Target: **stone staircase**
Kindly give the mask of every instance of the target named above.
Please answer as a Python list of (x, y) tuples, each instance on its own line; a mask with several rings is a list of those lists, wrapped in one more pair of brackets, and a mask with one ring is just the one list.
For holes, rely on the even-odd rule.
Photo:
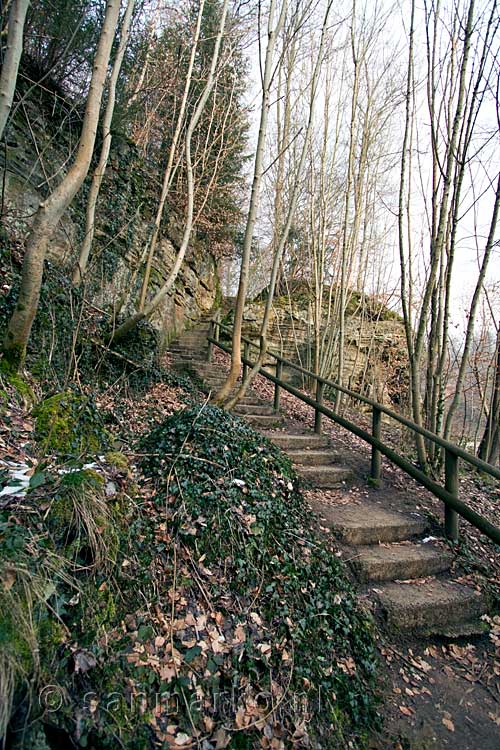
[[(341, 552), (360, 584), (360, 595), (390, 628), (403, 632), (444, 635), (448, 637), (465, 636), (484, 631), (479, 617), (486, 612), (485, 600), (477, 590), (452, 579), (450, 572), (453, 556), (443, 541), (426, 535), (429, 531), (427, 518), (418, 513), (393, 509), (396, 492), (392, 490), (378, 490), (370, 493), (367, 500), (336, 504), (313, 500), (312, 507), (319, 517), (322, 526), (331, 530), (339, 541)], [(349, 486), (363, 482), (352, 469), (342, 464), (328, 437), (310, 432), (299, 432), (291, 426), (250, 388), (234, 412), (253, 425), (290, 456), (305, 487), (318, 490), (343, 489), (347, 493)], [(215, 393), (226, 377), (218, 366), (207, 362), (208, 318), (195, 329), (184, 334), (169, 347), (174, 368), (196, 376), (207, 394)], [(384, 503), (384, 492), (390, 494), (392, 503)]]

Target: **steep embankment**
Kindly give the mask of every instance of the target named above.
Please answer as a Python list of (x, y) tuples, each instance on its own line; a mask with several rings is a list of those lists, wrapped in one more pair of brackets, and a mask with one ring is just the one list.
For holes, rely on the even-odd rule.
[(1, 575), (0, 678), (3, 728), (11, 715), (6, 747), (63, 748), (73, 746), (100, 748), (204, 747), (209, 748), (359, 747), (376, 720), (373, 693), (376, 666), (370, 621), (358, 610), (342, 563), (327, 546), (320, 547), (288, 461), (278, 450), (239, 419), (201, 403), (191, 381), (175, 379), (165, 368), (135, 368), (129, 361), (110, 359), (95, 396), (70, 391), (43, 401), (30, 413), (5, 379), (2, 383), (1, 431), (2, 493), (0, 497)]
[[(144, 161), (137, 147), (118, 130), (113, 132), (113, 144), (99, 199), (95, 239), (84, 287), (73, 294), (74, 320), (85, 320), (101, 311), (110, 323), (113, 319), (135, 312), (141, 284), (141, 259), (149, 238), (161, 181), (161, 165), (152, 166)], [(0, 293), (13, 299), (22, 257), (20, 249), (38, 205), (65, 172), (79, 135), (79, 112), (74, 102), (62, 98), (60, 93), (42, 89), (32, 92), (16, 112), (9, 129), (9, 136), (0, 161), (0, 179), (2, 183), (2, 232), (0, 248), (0, 262), (5, 276)], [(173, 290), (152, 316), (151, 323), (163, 343), (211, 309), (219, 294), (219, 283), (215, 261), (206, 242), (195, 236)], [(42, 295), (42, 305), (54, 311), (63, 294), (66, 298), (65, 305), (71, 306), (67, 281), (78, 256), (85, 229), (85, 210), (90, 180), (90, 176), (63, 218), (49, 247), (46, 280)], [(182, 236), (182, 218), (169, 209), (152, 268), (150, 294), (154, 294), (169, 274)], [(80, 314), (81, 297), (85, 298), (84, 311)], [(50, 284), (59, 275), (59, 285)], [(36, 341), (33, 349), (40, 349), (40, 341)], [(47, 338), (47, 348), (55, 345)], [(3, 322), (0, 318), (0, 336)]]

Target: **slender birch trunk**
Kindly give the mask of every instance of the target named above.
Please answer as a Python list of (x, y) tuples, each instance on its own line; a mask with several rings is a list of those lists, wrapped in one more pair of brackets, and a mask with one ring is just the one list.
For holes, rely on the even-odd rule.
[(264, 361), (268, 346), (267, 335), (275, 289), (281, 261), (296, 209), (299, 192), (299, 188), (303, 172), (311, 135), (315, 104), (323, 59), (325, 40), (328, 26), (328, 22), (333, 0), (329, 0), (323, 21), (320, 44), (315, 62), (310, 88), (308, 119), (298, 165), (296, 171), (288, 208), (285, 225), (282, 229), (275, 253), (266, 303), (260, 334), (260, 348), (259, 357), (237, 392), (224, 406), (231, 410), (245, 394), (251, 383), (260, 370)]
[(123, 338), (142, 320), (149, 317), (159, 306), (173, 287), (183, 262), (191, 236), (193, 225), (194, 203), (194, 180), (191, 150), (191, 145), (193, 133), (198, 124), (212, 90), (215, 80), (215, 75), (220, 53), (220, 48), (224, 34), (229, 0), (224, 0), (219, 27), (214, 47), (209, 74), (202, 93), (186, 131), (185, 142), (188, 202), (186, 222), (182, 240), (174, 265), (168, 277), (151, 301), (134, 315), (129, 317), (111, 336), (112, 342)]
[(94, 67), (87, 100), (81, 135), (75, 160), (63, 180), (48, 197), (40, 205), (36, 213), (27, 242), (21, 278), (21, 285), (17, 303), (9, 323), (3, 346), (5, 359), (13, 369), (17, 370), (23, 365), (33, 321), (37, 311), (43, 275), (44, 263), (48, 245), (63, 214), (80, 188), (88, 172), (94, 147), (102, 97), (111, 50), (120, 10), (120, 0), (108, 0), (103, 24), (94, 61)]
[(270, 0), (267, 33), (268, 40), (266, 50), (262, 83), (260, 121), (254, 164), (252, 188), (243, 243), (239, 282), (235, 306), (232, 340), (231, 367), (227, 379), (214, 398), (216, 403), (223, 403), (227, 398), (239, 377), (241, 366), (241, 340), (243, 315), (247, 292), (251, 249), (259, 205), (261, 184), (263, 173), (263, 167), (264, 149), (266, 140), (270, 102), (271, 87), (273, 76), (274, 54), (278, 37), (283, 27), (287, 11), (287, 0), (283, 0), (278, 19), (273, 29), (274, 16), (276, 9), (276, 0)]
[(19, 65), (23, 47), (23, 32), (25, 20), (30, 0), (12, 0), (9, 16), (6, 51), (0, 76), (0, 140), (2, 139), (5, 127), (11, 110), (16, 84)]
[(86, 209), (86, 228), (78, 262), (73, 271), (72, 282), (75, 286), (81, 282), (85, 273), (92, 246), (95, 229), (95, 216), (97, 201), (108, 161), (112, 140), (111, 128), (116, 98), (116, 87), (128, 41), (135, 0), (128, 0), (121, 27), (120, 40), (109, 82), (108, 93), (108, 99), (102, 124), (103, 140), (100, 157), (92, 178)]
[(192, 75), (200, 33), (205, 0), (201, 0), (199, 6), (197, 20), (185, 82), (184, 89), (176, 125), (169, 152), (167, 164), (164, 175), (162, 189), (155, 219), (152, 236), (150, 240), (138, 307), (140, 313), (144, 310), (151, 271), (152, 263), (156, 249), (159, 234), (165, 206), (171, 185), (173, 168), (175, 155), (184, 119), (187, 102), (191, 85)]

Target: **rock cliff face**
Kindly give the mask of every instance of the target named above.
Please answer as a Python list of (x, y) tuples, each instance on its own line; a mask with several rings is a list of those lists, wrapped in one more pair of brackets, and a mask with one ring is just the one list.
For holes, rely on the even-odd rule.
[[(110, 311), (120, 302), (121, 315), (134, 311), (140, 288), (141, 274), (136, 274), (151, 226), (161, 179), (160, 173), (153, 174), (147, 169), (133, 144), (116, 135), (99, 199), (94, 246), (86, 285), (88, 298), (95, 306)], [(23, 241), (40, 201), (59, 180), (69, 161), (77, 139), (77, 133), (62, 129), (60, 117), (51, 117), (44, 107), (37, 109), (32, 101), (23, 112), (18, 113), (10, 127), (5, 155), (0, 161), (0, 179), (3, 184), (2, 221), (10, 237)], [(216, 264), (206, 244), (195, 237), (173, 290), (150, 320), (158, 333), (161, 344), (165, 344), (179, 332), (196, 322), (200, 316), (212, 309), (219, 298), (219, 282)], [(84, 230), (85, 202), (90, 182), (89, 178), (61, 222), (49, 249), (48, 260), (70, 271), (78, 253)], [(151, 295), (162, 285), (173, 264), (182, 229), (176, 216), (171, 215), (166, 218), (164, 236), (153, 264), (150, 288)]]
[[(397, 406), (406, 402), (408, 394), (408, 365), (404, 327), (401, 319), (374, 299), (354, 292), (347, 311), (344, 353), (343, 383), (354, 391), (375, 399), (389, 406)], [(303, 295), (277, 298), (273, 307), (269, 331), (269, 349), (311, 370), (314, 354), (312, 317), (308, 303)], [(265, 299), (260, 298), (246, 306), (242, 334), (258, 343), (260, 326), (264, 311)], [(336, 382), (338, 367), (336, 338), (339, 332), (333, 326), (326, 339), (332, 343), (332, 355), (330, 363), (322, 374), (327, 378)], [(293, 379), (292, 371), (284, 374)]]

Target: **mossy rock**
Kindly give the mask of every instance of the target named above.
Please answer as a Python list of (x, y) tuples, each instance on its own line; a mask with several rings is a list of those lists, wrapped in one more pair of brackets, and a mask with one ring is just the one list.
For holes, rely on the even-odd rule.
[(35, 437), (44, 451), (51, 451), (61, 455), (69, 455), (90, 453), (95, 454), (110, 445), (110, 435), (104, 428), (101, 418), (96, 408), (88, 397), (73, 391), (64, 391), (48, 398), (38, 404), (32, 412), (35, 419)]
[(129, 462), (126, 456), (122, 453), (118, 451), (110, 451), (105, 454), (105, 459), (108, 464), (114, 468), (120, 471), (125, 472), (129, 472)]

